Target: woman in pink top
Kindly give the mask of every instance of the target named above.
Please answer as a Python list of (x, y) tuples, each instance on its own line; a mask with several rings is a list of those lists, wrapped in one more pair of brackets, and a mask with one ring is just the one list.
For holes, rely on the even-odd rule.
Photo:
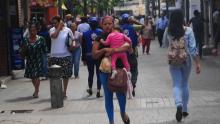
[[(108, 36), (105, 42), (102, 38), (101, 40), (102, 44), (106, 46), (110, 46), (110, 48), (118, 48), (120, 47), (127, 42), (127, 43), (132, 44), (131, 40), (127, 36), (122, 33), (120, 33), (121, 31), (120, 27), (114, 27), (113, 31)], [(116, 74), (117, 74), (116, 67), (116, 61), (119, 57), (120, 58), (123, 64), (127, 71), (129, 77), (131, 77), (130, 68), (130, 66), (128, 62), (127, 56), (128, 55), (124, 52), (120, 53), (115, 53), (111, 55), (112, 72), (111, 79), (114, 79)]]

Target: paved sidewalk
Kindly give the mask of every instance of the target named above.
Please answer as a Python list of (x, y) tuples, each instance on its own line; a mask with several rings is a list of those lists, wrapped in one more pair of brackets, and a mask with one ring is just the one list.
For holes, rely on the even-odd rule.
[[(0, 124), (108, 124), (108, 121), (104, 106), (104, 98), (97, 99), (95, 96), (96, 94), (96, 88), (94, 87), (94, 96), (88, 97), (86, 92), (87, 86), (87, 77), (88, 75), (86, 67), (81, 64), (80, 69), (80, 79), (77, 80), (71, 79), (68, 88), (68, 98), (64, 102), (64, 107), (59, 109), (51, 109), (49, 80), (41, 81), (39, 97), (38, 99), (33, 99), (32, 94), (34, 89), (30, 80), (23, 77), (23, 72), (18, 73), (16, 76), (16, 80), (12, 80), (7, 83), (8, 89), (0, 89)], [(176, 113), (174, 102), (172, 95), (172, 86), (168, 68), (166, 61), (166, 50), (159, 48), (157, 42), (152, 42), (151, 51), (151, 55), (143, 55), (139, 51), (139, 75), (136, 92), (136, 98), (127, 101), (127, 111), (131, 120), (131, 124), (177, 124), (175, 117), (175, 111)], [(208, 59), (204, 59), (202, 62), (202, 67), (203, 69), (201, 75), (195, 75), (194, 68), (190, 80), (190, 84), (191, 88), (190, 95), (189, 110), (190, 116), (182, 121), (186, 124), (219, 124), (220, 120), (220, 79), (219, 75), (220, 69), (220, 65)], [(115, 124), (122, 124), (120, 116), (118, 103), (116, 98), (114, 98), (115, 114)], [(11, 113), (11, 110), (33, 110), (29, 113)], [(96, 86), (95, 81), (94, 86)]]

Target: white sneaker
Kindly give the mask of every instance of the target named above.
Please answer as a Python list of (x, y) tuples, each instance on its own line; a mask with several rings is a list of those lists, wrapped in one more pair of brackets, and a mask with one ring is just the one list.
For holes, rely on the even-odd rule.
[(111, 79), (114, 79), (117, 73), (117, 71), (115, 70), (112, 71)]

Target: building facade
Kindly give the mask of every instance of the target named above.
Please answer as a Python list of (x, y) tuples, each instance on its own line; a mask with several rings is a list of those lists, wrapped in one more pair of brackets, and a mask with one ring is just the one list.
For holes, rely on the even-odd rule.
[(145, 5), (143, 1), (144, 0), (133, 0), (125, 2), (124, 2), (119, 5), (120, 6), (114, 7), (114, 11), (116, 15), (121, 15), (121, 14), (126, 12), (127, 13), (134, 15), (134, 16), (145, 15)]
[(30, 11), (29, 9), (30, 13), (30, 18), (33, 18), (34, 17), (38, 19), (41, 18), (45, 18), (47, 20), (48, 24), (49, 22), (52, 18), (54, 16), (58, 14), (58, 8), (56, 6), (56, 0), (30, 0), (30, 4), (29, 2), (30, 6), (29, 7)]
[(55, 5), (55, 0), (0, 0), (0, 45), (0, 57), (1, 55), (0, 64), (0, 76), (3, 76), (12, 75), (12, 70), (15, 69), (20, 69), (25, 65), (22, 65), (23, 60), (20, 59), (18, 54), (19, 44), (22, 38), (23, 31), (23, 27), (26, 25), (28, 20), (32, 17), (45, 17), (48, 22), (55, 15), (57, 15), (58, 11), (57, 7)]
[(9, 49), (8, 36), (8, 32), (9, 18), (8, 14), (9, 10), (8, 11), (9, 5), (9, 1), (5, 1), (1, 0), (0, 3), (0, 28), (1, 26), (0, 31), (0, 52), (1, 50), (0, 55), (1, 56), (0, 63), (0, 76), (7, 75), (10, 73), (10, 69), (9, 66), (10, 68), (10, 64), (9, 57), (10, 53), (8, 49)]

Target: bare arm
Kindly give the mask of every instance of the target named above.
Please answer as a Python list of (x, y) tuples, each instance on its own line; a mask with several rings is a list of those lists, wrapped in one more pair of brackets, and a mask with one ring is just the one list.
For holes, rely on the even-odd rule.
[(195, 63), (196, 72), (198, 75), (201, 71), (201, 66), (199, 60), (199, 56), (197, 56), (193, 58)]
[(145, 26), (141, 23), (133, 19), (129, 19), (130, 22), (134, 24), (141, 25), (144, 27)]
[(113, 50), (113, 53), (124, 52), (128, 51), (131, 47), (132, 46), (128, 43), (123, 44), (121, 47), (118, 48), (114, 48)]
[(125, 52), (130, 50), (131, 49), (131, 45), (130, 44), (126, 42), (126, 43), (121, 46), (122, 47), (116, 48), (110, 48), (106, 49), (106, 51), (105, 56), (109, 56), (114, 53)]
[(97, 59), (105, 54), (106, 50), (106, 48), (100, 49), (99, 48), (100, 43), (98, 42), (94, 42), (92, 49), (92, 55), (94, 59)]
[(50, 33), (51, 38), (57, 38), (59, 34), (59, 33), (62, 29), (64, 25), (63, 22), (60, 22), (60, 23), (58, 27), (55, 31), (55, 33), (54, 31), (51, 35)]

